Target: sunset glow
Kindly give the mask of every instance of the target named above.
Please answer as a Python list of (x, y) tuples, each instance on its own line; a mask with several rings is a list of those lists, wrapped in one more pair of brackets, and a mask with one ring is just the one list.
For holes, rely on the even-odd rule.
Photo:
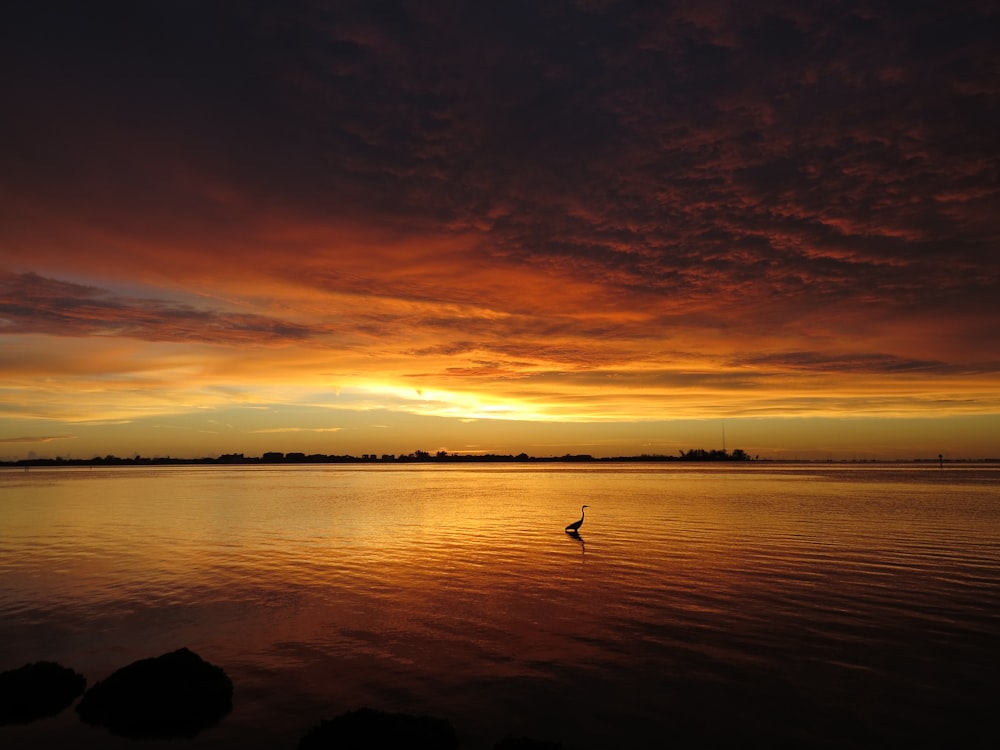
[(1000, 457), (1000, 197), (996, 135), (1000, 130), (1000, 17), (992, 3), (961, 0), (937, 7), (877, 0), (840, 3), (613, 3), (470, 4), (320, 2), (271, 8), (220, 3), (26, 4), (0, 30), (7, 114), (0, 124), (0, 460), (40, 456), (259, 454), (269, 450), (351, 454), (414, 451), (632, 455), (727, 446), (768, 458)]

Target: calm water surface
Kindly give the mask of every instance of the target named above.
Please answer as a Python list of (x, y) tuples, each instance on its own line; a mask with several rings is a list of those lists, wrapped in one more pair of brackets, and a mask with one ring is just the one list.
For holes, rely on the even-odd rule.
[[(760, 740), (801, 747), (997, 746), (995, 711), (1000, 660), (1000, 466), (791, 466), (545, 465), (194, 467), (0, 471), (0, 671), (45, 658), (75, 668), (92, 684), (129, 662), (186, 646), (227, 670), (235, 685), (234, 712), (183, 746), (195, 748), (293, 748), (302, 733), (323, 718), (362, 706), (447, 717), (466, 748), (488, 748), (505, 735), (555, 739), (578, 748), (732, 745)], [(2, 747), (134, 747), (138, 744), (82, 724), (71, 709), (52, 719), (0, 729)], [(579, 541), (562, 532), (584, 503), (590, 505)], [(142, 747), (177, 747), (177, 743), (144, 741)]]

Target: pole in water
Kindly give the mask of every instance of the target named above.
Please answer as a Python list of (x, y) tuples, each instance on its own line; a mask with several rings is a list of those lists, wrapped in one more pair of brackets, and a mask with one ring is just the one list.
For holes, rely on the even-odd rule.
[(943, 454), (939, 453), (939, 468), (943, 469)]

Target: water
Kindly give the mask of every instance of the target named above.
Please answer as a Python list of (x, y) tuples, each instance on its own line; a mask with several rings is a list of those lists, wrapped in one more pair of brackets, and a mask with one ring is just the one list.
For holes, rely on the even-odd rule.
[[(506, 735), (558, 740), (576, 749), (757, 744), (834, 748), (896, 745), (994, 747), (998, 732), (993, 718), (1000, 649), (1000, 467), (782, 465), (517, 465), (196, 467), (0, 471), (0, 671), (41, 659), (63, 662), (96, 682), (128, 662), (187, 646), (226, 670), (235, 684), (234, 712), (189, 743), (192, 748), (290, 748), (317, 721), (360, 706), (441, 716), (451, 720), (464, 748), (489, 748)], [(0, 729), (2, 747), (134, 747), (135, 743), (82, 724), (71, 709), (52, 719)], [(585, 503), (590, 506), (578, 541), (562, 531)], [(177, 743), (146, 741), (143, 747), (175, 747)]]

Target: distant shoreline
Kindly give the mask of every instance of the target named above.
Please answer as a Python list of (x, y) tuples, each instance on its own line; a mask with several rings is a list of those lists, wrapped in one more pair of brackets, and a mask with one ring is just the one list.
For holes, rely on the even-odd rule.
[(934, 457), (905, 459), (781, 459), (752, 457), (740, 449), (729, 452), (718, 450), (707, 451), (699, 449), (674, 455), (645, 454), (634, 456), (596, 457), (589, 454), (567, 454), (559, 456), (530, 456), (526, 454), (463, 454), (440, 452), (433, 454), (422, 451), (402, 455), (386, 454), (339, 455), (267, 452), (260, 456), (246, 456), (242, 454), (225, 454), (215, 457), (188, 458), (164, 457), (120, 457), (112, 455), (87, 459), (61, 458), (34, 458), (0, 462), (1, 467), (96, 467), (121, 466), (248, 465), (359, 464), (393, 465), (406, 464), (585, 463), (685, 463), (848, 465), (908, 464), (951, 464), (1000, 463), (1000, 458), (956, 459)]

